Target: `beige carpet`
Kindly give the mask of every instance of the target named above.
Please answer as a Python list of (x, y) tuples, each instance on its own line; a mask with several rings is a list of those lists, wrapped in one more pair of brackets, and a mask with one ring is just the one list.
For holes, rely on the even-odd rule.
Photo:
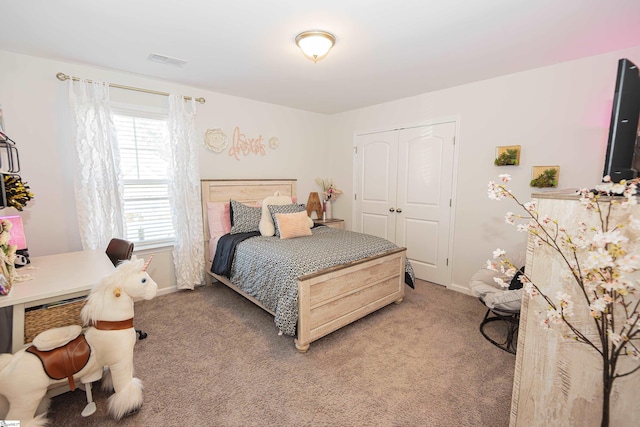
[(508, 426), (515, 356), (496, 348), (480, 335), (478, 327), (485, 310), (477, 299), (419, 280), (415, 291), (407, 287), (405, 302), (389, 306), (312, 344), (307, 354), (297, 353), (291, 337), (278, 336), (271, 316), (223, 285), (218, 284), (172, 294), (136, 304), (136, 326), (148, 332), (148, 339), (138, 342), (135, 351), (136, 374), (145, 385), (145, 402), (141, 410), (117, 423), (106, 414), (108, 394), (96, 391), (97, 412), (87, 419), (79, 415), (86, 402), (81, 389), (52, 399), (49, 416), (51, 426), (445, 426)]

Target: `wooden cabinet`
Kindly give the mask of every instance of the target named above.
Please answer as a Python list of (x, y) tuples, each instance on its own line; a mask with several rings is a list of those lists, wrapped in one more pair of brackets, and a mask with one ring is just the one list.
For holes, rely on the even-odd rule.
[[(532, 427), (539, 426), (568, 426), (595, 427), (600, 425), (602, 396), (602, 360), (597, 352), (591, 347), (563, 337), (562, 330), (555, 325), (549, 331), (540, 325), (540, 313), (544, 314), (548, 306), (542, 297), (531, 298), (523, 293), (512, 401), (510, 426)], [(572, 321), (594, 341), (598, 343), (594, 324), (590, 317), (589, 310), (573, 278), (568, 277), (568, 267), (561, 261), (558, 253), (544, 246), (536, 246), (531, 237), (527, 249), (526, 272), (543, 292), (555, 300), (557, 292), (565, 292), (571, 295), (575, 305)], [(576, 235), (580, 222), (584, 221), (587, 225), (599, 227), (597, 214), (588, 212), (576, 196), (545, 193), (533, 195), (538, 204), (538, 213), (541, 218), (545, 215), (558, 221), (559, 225), (566, 227), (568, 234)], [(614, 382), (611, 400), (611, 426), (639, 426), (640, 408), (636, 399), (640, 394), (640, 373), (636, 372)], [(631, 214), (636, 218), (640, 218), (640, 204), (627, 210), (617, 209), (610, 219), (613, 223), (623, 222)], [(640, 254), (640, 233), (635, 232), (635, 239), (624, 245), (634, 253)]]
[(315, 219), (313, 224), (324, 225), (333, 228), (341, 229), (345, 229), (345, 227), (344, 220), (340, 219), (328, 219), (324, 220), (320, 219)]

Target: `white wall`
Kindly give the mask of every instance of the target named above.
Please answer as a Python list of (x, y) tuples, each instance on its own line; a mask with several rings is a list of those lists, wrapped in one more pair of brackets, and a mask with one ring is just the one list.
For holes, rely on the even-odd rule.
[[(352, 196), (352, 150), (355, 132), (388, 129), (450, 117), (459, 117), (459, 128), (456, 197), (454, 201), (455, 210), (454, 237), (451, 250), (453, 257), (452, 288), (467, 292), (469, 278), (489, 258), (496, 247), (524, 251), (525, 237), (504, 223), (504, 214), (518, 207), (511, 201), (492, 202), (487, 196), (487, 183), (502, 173), (510, 173), (513, 177), (511, 188), (527, 202), (532, 192), (541, 191), (529, 187), (532, 166), (560, 166), (559, 188), (592, 187), (600, 181), (603, 169), (618, 58), (626, 57), (640, 65), (640, 47), (629, 49), (506, 76), (343, 113), (332, 116), (332, 175), (336, 183)], [(522, 145), (521, 166), (497, 167), (493, 165), (496, 146)], [(353, 197), (345, 197), (334, 204), (335, 215), (350, 221)]]
[[(532, 166), (560, 165), (560, 188), (592, 186), (599, 182), (603, 167), (617, 62), (622, 56), (640, 64), (640, 47), (637, 47), (422, 95), (330, 116), (321, 115), (221, 94), (134, 75), (0, 51), (0, 102), (3, 108), (7, 133), (19, 144), (23, 174), (36, 196), (22, 214), (31, 254), (37, 256), (81, 249), (74, 204), (72, 161), (66, 84), (54, 78), (57, 72), (128, 85), (205, 97), (208, 102), (198, 107), (198, 129), (202, 134), (208, 128), (222, 128), (230, 135), (236, 125), (250, 137), (280, 137), (280, 148), (274, 151), (268, 149), (265, 157), (243, 157), (240, 161), (201, 148), (201, 177), (206, 178), (297, 178), (299, 199), (305, 202), (309, 192), (318, 190), (314, 182), (315, 177), (331, 178), (345, 193), (334, 205), (334, 216), (345, 219), (350, 227), (352, 203), (352, 149), (354, 132), (382, 129), (452, 117), (460, 118), (455, 209), (454, 238), (452, 242), (452, 288), (466, 292), (469, 278), (482, 265), (496, 247), (522, 250), (525, 238), (503, 222), (504, 212), (515, 209), (514, 203), (490, 201), (486, 196), (487, 182), (508, 171), (514, 178), (512, 189), (527, 201), (533, 189), (528, 186)], [(496, 145), (522, 145), (521, 165), (517, 167), (493, 167)], [(154, 261), (157, 275), (152, 274), (161, 287), (168, 288), (175, 284), (170, 255), (161, 253)], [(141, 96), (130, 92), (113, 90), (114, 98)], [(163, 98), (145, 95), (149, 101), (161, 104)]]
[[(297, 178), (299, 199), (305, 202), (310, 191), (318, 191), (314, 178), (326, 175), (331, 156), (325, 147), (328, 142), (328, 116), (235, 97), (129, 74), (0, 51), (0, 103), (3, 109), (5, 130), (19, 148), (23, 180), (27, 182), (36, 196), (21, 213), (31, 256), (38, 256), (81, 250), (75, 207), (73, 181), (73, 157), (68, 99), (68, 82), (61, 82), (54, 77), (58, 72), (96, 80), (104, 80), (120, 84), (207, 98), (204, 105), (198, 104), (197, 127), (202, 136), (207, 128), (222, 128), (230, 138), (236, 125), (248, 137), (255, 138), (262, 134), (266, 149), (266, 156), (241, 156), (239, 161), (225, 153), (215, 154), (202, 146), (200, 150), (200, 169), (202, 178)], [(170, 252), (156, 254), (149, 271), (162, 289), (168, 289), (176, 285)], [(117, 101), (136, 101), (159, 106), (166, 102), (166, 97), (114, 89), (111, 98)], [(280, 146), (275, 150), (268, 148), (267, 140), (272, 136), (279, 137)], [(4, 209), (3, 214), (16, 214), (15, 209)]]

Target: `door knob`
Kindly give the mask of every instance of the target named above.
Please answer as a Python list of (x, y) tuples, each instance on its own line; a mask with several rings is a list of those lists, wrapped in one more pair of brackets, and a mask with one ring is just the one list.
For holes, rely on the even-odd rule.
[(396, 211), (397, 213), (401, 213), (402, 211), (402, 209), (401, 208), (397, 208)]
[(389, 207), (389, 212), (394, 212), (395, 210), (392, 206), (390, 209)]

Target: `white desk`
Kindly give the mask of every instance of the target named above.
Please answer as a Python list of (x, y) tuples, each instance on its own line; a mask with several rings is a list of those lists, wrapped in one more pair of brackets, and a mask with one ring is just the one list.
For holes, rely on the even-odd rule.
[[(18, 274), (23, 275), (28, 274), (34, 276), (31, 280), (20, 282), (14, 282), (10, 295), (0, 297), (0, 307), (13, 306), (12, 350), (14, 353), (24, 347), (24, 319), (25, 309), (36, 306), (86, 295), (93, 286), (99, 283), (102, 278), (115, 270), (113, 265), (103, 250), (94, 250), (92, 251), (83, 251), (31, 258), (31, 264), (18, 270)], [(28, 269), (31, 265), (35, 269)]]

